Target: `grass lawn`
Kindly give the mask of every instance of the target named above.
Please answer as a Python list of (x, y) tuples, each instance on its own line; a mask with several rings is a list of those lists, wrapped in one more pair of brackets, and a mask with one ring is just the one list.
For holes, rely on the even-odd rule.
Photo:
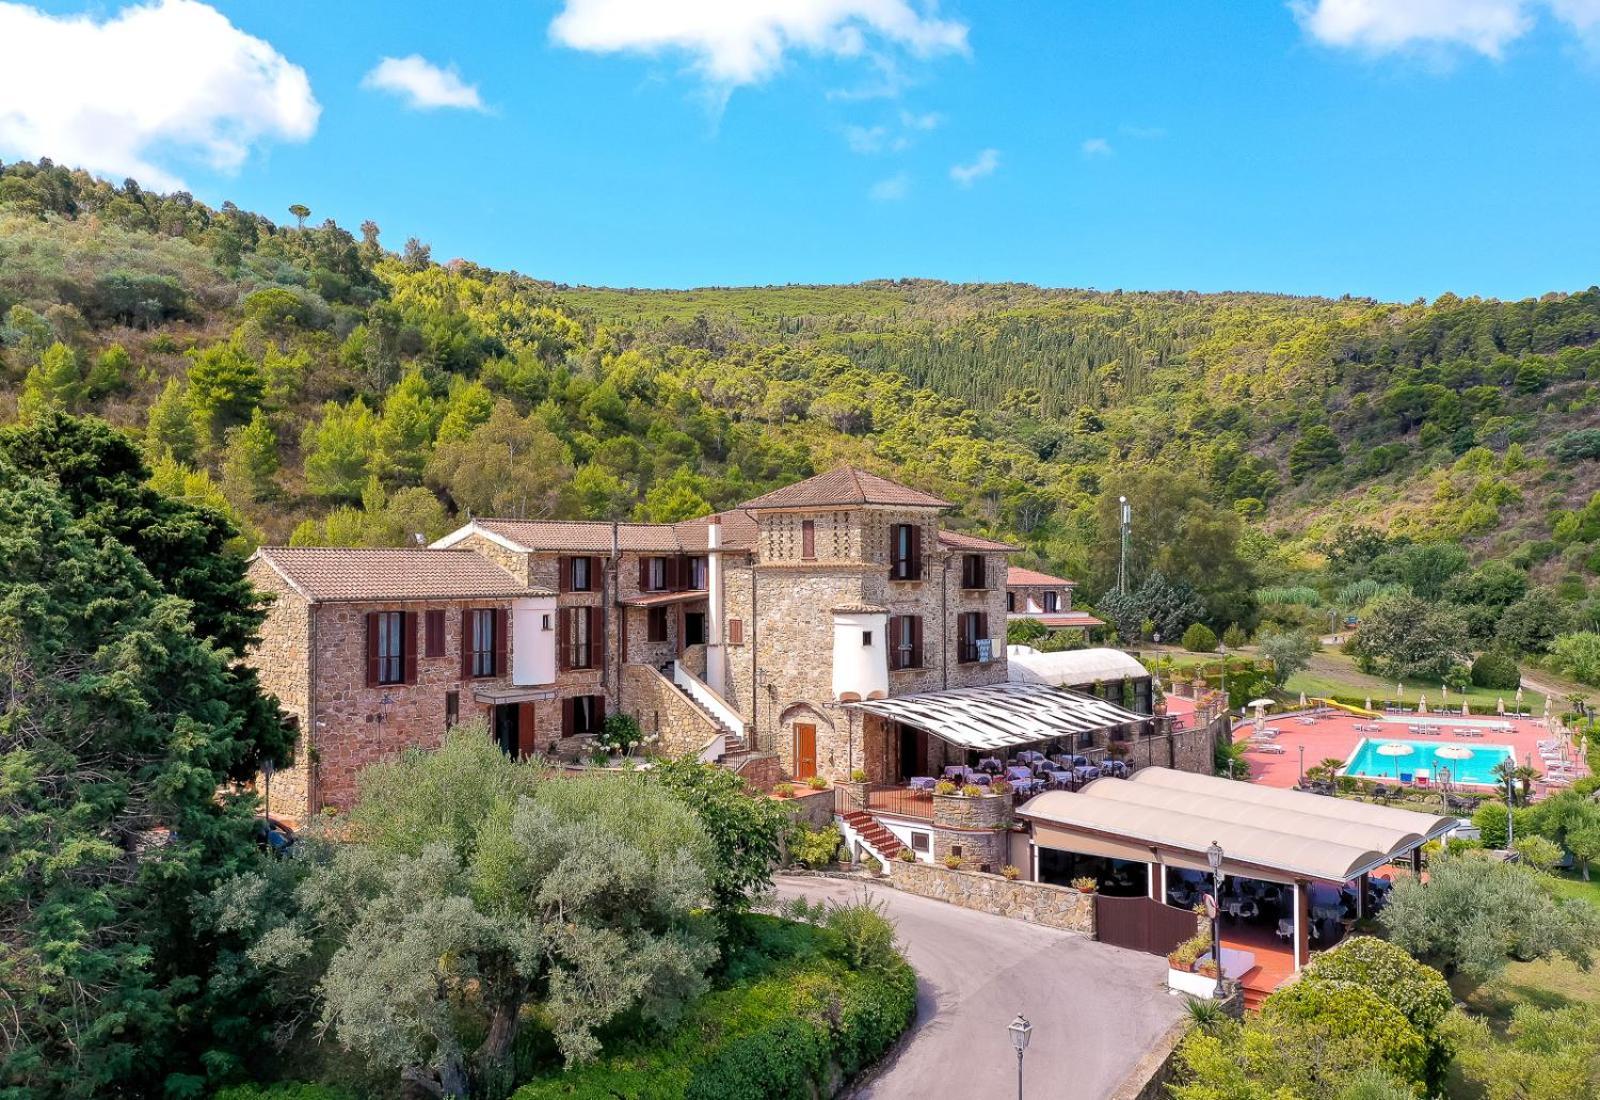
[[(1556, 882), (1557, 893), (1564, 897), (1582, 898), (1600, 907), (1600, 877), (1592, 877), (1591, 881), (1585, 882), (1576, 874), (1564, 874), (1557, 877)], [(1600, 973), (1590, 978), (1600, 988)], [(1593, 867), (1590, 872), (1593, 876)]]
[[(1335, 651), (1322, 651), (1313, 655), (1309, 668), (1290, 678), (1285, 689), (1292, 697), (1303, 691), (1308, 697), (1335, 694), (1358, 697), (1371, 696), (1377, 706), (1383, 699), (1393, 699), (1396, 683), (1360, 672), (1352, 657)], [(1466, 691), (1467, 700), (1476, 713), (1493, 713), (1498, 699), (1504, 698), (1510, 708), (1513, 704), (1516, 692), (1472, 687)], [(1437, 708), (1444, 697), (1440, 682), (1405, 682), (1407, 704), (1415, 704), (1419, 692), (1426, 695), (1430, 707)], [(1524, 690), (1524, 708), (1539, 716), (1543, 712), (1544, 694), (1533, 690)], [(1448, 697), (1450, 704), (1459, 709), (1463, 693), (1451, 688)]]

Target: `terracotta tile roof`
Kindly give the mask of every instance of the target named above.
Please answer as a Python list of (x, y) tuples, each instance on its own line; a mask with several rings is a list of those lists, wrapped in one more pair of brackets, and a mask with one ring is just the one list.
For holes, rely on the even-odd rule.
[(1051, 587), (1076, 587), (1076, 582), (1025, 568), (1009, 567), (1007, 573), (1007, 587), (1028, 586)]
[(874, 505), (940, 508), (951, 507), (950, 503), (939, 498), (888, 479), (850, 466), (841, 466), (827, 472), (773, 491), (740, 505), (744, 509), (827, 507)]
[(1016, 546), (960, 532), (942, 530), (937, 533), (940, 545), (959, 550), (1013, 552), (1021, 549)]
[[(741, 507), (719, 513), (722, 531), (721, 543), (724, 549), (735, 550), (754, 550), (757, 541), (758, 529), (755, 517)], [(709, 516), (673, 525), (674, 529), (685, 552), (701, 552), (705, 551)]]
[[(471, 525), (499, 536), (527, 551), (609, 554), (613, 546), (613, 524), (603, 521), (529, 521), (478, 517)], [(648, 554), (704, 553), (707, 545), (707, 517), (675, 524), (659, 524), (628, 522), (616, 524), (616, 544), (621, 551)], [(748, 513), (736, 509), (722, 513), (722, 546), (730, 550), (749, 550), (755, 548), (756, 522)], [(435, 545), (450, 545), (469, 528), (448, 537)]]
[(848, 603), (834, 606), (830, 609), (833, 614), (887, 614), (889, 610), (886, 606), (860, 603), (854, 604)]
[(255, 554), (306, 597), (315, 602), (451, 599), (553, 595), (548, 589), (531, 588), (478, 553), (466, 550), (353, 548), (262, 547)]

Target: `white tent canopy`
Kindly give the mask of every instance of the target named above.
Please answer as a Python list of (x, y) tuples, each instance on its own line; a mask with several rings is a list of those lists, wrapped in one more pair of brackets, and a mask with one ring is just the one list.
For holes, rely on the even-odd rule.
[(1132, 780), (1097, 779), (1078, 792), (1054, 791), (1039, 795), (1017, 811), (1019, 817), (1050, 829), (1051, 847), (1070, 842), (1073, 833), (1097, 840), (1108, 837), (1148, 849), (1151, 861), (1177, 866), (1204, 865), (1206, 848), (1214, 841), (1223, 847), (1228, 872), (1254, 878), (1263, 873), (1341, 883), (1382, 865), (1453, 828), (1455, 819), (1244, 783), (1157, 767), (1141, 769)]
[(1000, 750), (1144, 722), (1146, 718), (1101, 699), (1030, 683), (1008, 683), (921, 693), (887, 699), (852, 702), (848, 706), (920, 729), (951, 743), (980, 751)]
[(1107, 648), (1094, 648), (1045, 653), (1026, 646), (1009, 646), (1008, 651), (1008, 675), (1012, 683), (1042, 684), (1053, 687), (1088, 685), (1093, 683), (1150, 677), (1150, 673), (1138, 660), (1119, 650)]

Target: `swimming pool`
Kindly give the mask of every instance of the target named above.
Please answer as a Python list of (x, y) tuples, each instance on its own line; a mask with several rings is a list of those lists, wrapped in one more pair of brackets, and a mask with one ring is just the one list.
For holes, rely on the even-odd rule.
[[(1499, 744), (1463, 745), (1453, 742), (1443, 743), (1375, 738), (1362, 738), (1343, 769), (1345, 774), (1374, 779), (1395, 779), (1402, 775), (1426, 774), (1432, 781), (1438, 781), (1442, 772), (1447, 772), (1452, 782), (1493, 787), (1497, 781), (1492, 771), (1501, 761), (1514, 758), (1512, 747)], [(1457, 759), (1436, 755), (1448, 743), (1471, 751), (1471, 757)], [(1384, 745), (1406, 746), (1412, 751), (1401, 755), (1387, 755), (1377, 750)]]

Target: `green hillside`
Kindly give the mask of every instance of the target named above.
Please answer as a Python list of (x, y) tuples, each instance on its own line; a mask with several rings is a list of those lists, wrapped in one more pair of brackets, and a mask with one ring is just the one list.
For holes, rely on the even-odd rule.
[[(140, 438), (161, 486), (230, 510), (253, 541), (396, 543), (446, 530), (464, 513), (673, 520), (721, 507), (848, 459), (961, 501), (955, 524), (1017, 540), (1040, 565), (1082, 577), (1084, 599), (1097, 603), (1114, 576), (1114, 498), (1125, 491), (1135, 503), (1134, 577), (1156, 570), (1197, 595), (1212, 625), (1309, 624), (1312, 603), (1356, 607), (1386, 585), (1436, 599), (1443, 590), (1413, 575), (1429, 554), (1466, 555), (1453, 575), (1494, 558), (1529, 587), (1555, 592), (1574, 627), (1593, 621), (1586, 600), (1600, 569), (1600, 440), (1600, 289), (1513, 302), (1452, 297), (1406, 304), (1249, 294), (1099, 292), (922, 281), (658, 291), (574, 287), (432, 258), (417, 240), (391, 252), (371, 222), (354, 234), (329, 222), (299, 228), (253, 213), (107, 183), (45, 163), (0, 167), (0, 421), (53, 406), (102, 416)], [(1481, 642), (1497, 629), (1487, 611), (1473, 629)]]

